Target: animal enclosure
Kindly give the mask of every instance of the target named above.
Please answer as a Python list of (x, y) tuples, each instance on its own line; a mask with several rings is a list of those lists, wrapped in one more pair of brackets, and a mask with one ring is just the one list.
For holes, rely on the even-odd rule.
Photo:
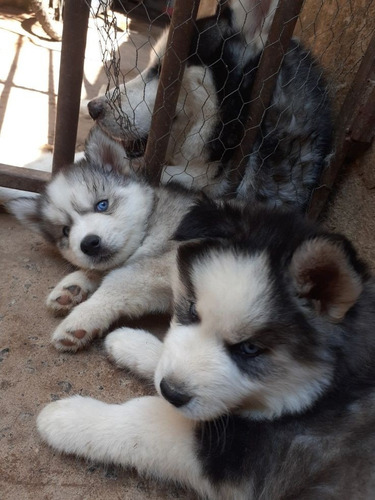
[[(262, 197), (272, 192), (272, 199), (277, 199), (280, 182), (292, 187), (297, 184), (307, 185), (308, 194), (302, 201), (313, 218), (319, 215), (329, 194), (340, 166), (347, 160), (357, 156), (371, 144), (374, 132), (375, 109), (374, 88), (374, 36), (375, 2), (371, 0), (355, 1), (239, 1), (208, 0), (167, 3), (120, 1), (113, 3), (114, 11), (109, 10), (105, 0), (100, 0), (104, 28), (98, 29), (103, 55), (103, 64), (108, 77), (107, 100), (119, 129), (132, 131), (132, 142), (126, 137), (114, 137), (125, 144), (130, 163), (143, 170), (153, 183), (158, 183), (162, 175), (167, 180), (186, 173), (193, 183), (201, 174), (196, 167), (215, 168), (213, 174), (205, 177), (205, 184), (219, 180), (225, 188), (218, 194), (232, 196), (239, 187), (250, 163), (252, 175), (248, 182), (258, 194), (272, 178)], [(65, 1), (63, 44), (55, 145), (54, 170), (73, 160), (75, 140), (73, 122), (78, 120), (78, 106), (84, 48), (84, 38), (89, 12), (88, 2)], [(150, 24), (162, 22), (171, 26), (161, 54), (159, 42), (149, 37), (154, 67), (160, 74), (158, 89), (154, 100), (149, 100), (130, 102), (126, 90), (131, 80), (138, 76), (146, 87), (144, 68), (137, 67), (137, 51), (131, 30), (127, 33), (127, 43), (136, 54), (133, 67), (123, 72), (119, 49), (120, 38), (116, 15), (121, 10), (129, 19), (140, 13), (148, 17)], [(30, 180), (30, 173), (21, 170), (3, 167), (0, 184), (24, 189), (39, 190), (46, 180), (45, 174), (33, 173), (34, 181)], [(197, 88), (185, 84), (189, 69), (194, 65), (204, 67), (199, 84), (206, 92), (200, 107), (200, 122), (192, 129), (191, 101)], [(152, 119), (145, 138), (131, 120), (143, 105)], [(237, 9), (237, 18), (243, 19), (241, 30), (228, 31), (223, 25), (230, 6)], [(327, 123), (321, 129), (324, 114), (331, 105), (334, 137), (330, 146), (320, 144), (329, 132)], [(308, 162), (318, 162), (312, 181), (302, 175), (296, 179), (293, 173), (304, 171)], [(291, 159), (290, 170), (275, 171), (274, 164), (280, 163), (280, 157)], [(222, 36), (214, 54), (209, 53), (209, 45)], [(71, 78), (67, 78), (67, 65), (71, 67), (72, 62), (77, 69)], [(241, 41), (232, 50), (231, 39), (238, 37)], [(182, 117), (183, 125), (176, 129), (176, 116)], [(127, 98), (131, 106), (125, 112), (123, 104)], [(214, 84), (209, 79), (210, 70), (213, 74)], [(297, 37), (298, 42), (290, 42), (292, 36)], [(206, 38), (210, 30), (215, 36)], [(79, 42), (73, 34), (79, 32)], [(75, 99), (70, 98), (74, 87)], [(224, 168), (225, 176), (219, 177)]]

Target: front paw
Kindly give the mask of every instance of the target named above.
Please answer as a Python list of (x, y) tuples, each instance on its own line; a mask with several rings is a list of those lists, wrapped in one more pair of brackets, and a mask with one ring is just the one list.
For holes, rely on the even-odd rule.
[(47, 307), (53, 310), (56, 315), (64, 315), (68, 313), (71, 309), (80, 303), (86, 300), (88, 296), (88, 292), (77, 285), (72, 284), (62, 288), (58, 286), (50, 293), (47, 299)]
[(73, 396), (73, 397), (53, 402), (46, 406), (37, 417), (37, 428), (42, 438), (55, 449), (67, 453), (74, 453), (80, 455), (84, 455), (86, 451), (84, 446), (90, 446), (90, 443), (85, 440), (84, 433), (95, 425), (95, 418), (97, 411), (102, 405), (99, 401), (79, 396)]
[(126, 368), (135, 373), (143, 377), (152, 379), (157, 365), (161, 355), (163, 343), (155, 337), (155, 336), (144, 330), (128, 328), (123, 327), (111, 332), (106, 338), (104, 343), (107, 354), (111, 360), (118, 366), (122, 368)]
[(96, 288), (95, 283), (86, 276), (84, 272), (78, 271), (67, 276), (62, 280), (58, 284), (49, 295), (47, 299), (47, 307), (51, 309), (56, 315), (64, 315), (66, 314), (77, 305), (85, 301), (88, 297)]
[(81, 307), (87, 305), (87, 303), (79, 306), (64, 320), (60, 324), (54, 332), (52, 336), (52, 342), (56, 349), (63, 351), (69, 351), (74, 352), (87, 346), (93, 339), (102, 335), (105, 329), (98, 321), (98, 310), (85, 307), (86, 308)]

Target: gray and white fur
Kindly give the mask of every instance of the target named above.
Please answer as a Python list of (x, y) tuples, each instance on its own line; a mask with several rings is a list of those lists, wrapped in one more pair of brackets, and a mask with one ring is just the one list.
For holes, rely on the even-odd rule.
[(199, 196), (187, 191), (180, 186), (153, 188), (130, 171), (124, 173), (124, 153), (121, 147), (109, 139), (98, 129), (94, 127), (88, 139), (86, 158), (58, 173), (47, 186), (44, 193), (37, 197), (23, 197), (9, 201), (6, 206), (26, 226), (38, 232), (59, 250), (62, 256), (79, 269), (61, 280), (48, 297), (47, 306), (58, 314), (68, 314), (51, 336), (56, 349), (74, 351), (85, 346), (94, 338), (102, 335), (120, 316), (139, 317), (147, 313), (170, 311), (172, 294), (171, 288), (170, 269), (174, 261), (177, 243), (170, 239), (183, 216)]
[(158, 395), (138, 398), (116, 405), (78, 396), (47, 404), (38, 417), (37, 424), (41, 436), (54, 450), (101, 462), (136, 468), (140, 473), (191, 488), (203, 498), (215, 500), (372, 500), (375, 492), (375, 283), (349, 242), (341, 236), (326, 233), (290, 213), (209, 203), (205, 201), (194, 207), (179, 226), (175, 238), (180, 241), (174, 278), (174, 315), (164, 343), (146, 331), (124, 328), (112, 332), (105, 340), (106, 351), (118, 366), (127, 368), (154, 382)]
[[(238, 166), (232, 164), (237, 146), (241, 143), (250, 111), (249, 103), (255, 75), (277, 4), (277, 0), (232, 0), (219, 3), (216, 15), (197, 20), (173, 121), (162, 182), (167, 183), (172, 179), (190, 188), (202, 189), (211, 197), (229, 194), (247, 200), (260, 201), (269, 206), (285, 206), (304, 211), (330, 155), (332, 129), (330, 105), (322, 70), (298, 40), (292, 40), (283, 60), (270, 106), (266, 111), (254, 144), (251, 149), (244, 175), (238, 186), (234, 188), (229, 181), (230, 170)], [(148, 137), (162, 62), (166, 49), (167, 31), (152, 48), (148, 66), (139, 76), (127, 83), (89, 102), (88, 109), (92, 117), (105, 133), (125, 146), (130, 164), (132, 158), (143, 154)]]

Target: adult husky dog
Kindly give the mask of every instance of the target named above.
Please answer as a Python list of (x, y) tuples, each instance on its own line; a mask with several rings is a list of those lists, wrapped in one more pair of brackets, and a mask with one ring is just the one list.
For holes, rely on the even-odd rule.
[(54, 345), (61, 350), (76, 351), (107, 330), (113, 322), (121, 316), (138, 317), (147, 313), (170, 311), (172, 293), (170, 279), (170, 268), (175, 259), (176, 244), (171, 238), (183, 216), (200, 195), (188, 192), (180, 186), (152, 188), (131, 171), (124, 172), (123, 149), (94, 126), (91, 132), (86, 150), (86, 158), (62, 171), (51, 181), (42, 195), (38, 197), (23, 197), (10, 201), (6, 205), (9, 211), (28, 227), (42, 234), (46, 240), (55, 245), (64, 258), (80, 269), (65, 277), (50, 294), (46, 305), (58, 314), (70, 313), (53, 334), (52, 339)]
[[(214, 197), (233, 190), (227, 178), (229, 171), (237, 166), (231, 164), (236, 148), (241, 142), (250, 110), (249, 103), (255, 74), (268, 33), (277, 1), (273, 0), (233, 0), (219, 3), (216, 16), (197, 20), (173, 123), (162, 181), (166, 183), (170, 178), (190, 187), (204, 189), (207, 194)], [(266, 112), (257, 137), (248, 159), (245, 175), (236, 190), (236, 195), (247, 200), (259, 200), (271, 206), (284, 205), (304, 209), (326, 163), (331, 141), (331, 124), (329, 104), (321, 70), (298, 41), (292, 40), (279, 72), (270, 107)], [(123, 143), (129, 158), (143, 154), (150, 128), (161, 64), (166, 48), (167, 32), (152, 49), (148, 67), (135, 79), (89, 102), (88, 107), (90, 115), (109, 136)]]
[(116, 364), (153, 379), (159, 396), (138, 398), (117, 406), (78, 396), (51, 403), (39, 415), (37, 425), (43, 439), (56, 450), (103, 462), (135, 467), (141, 472), (188, 486), (205, 498), (227, 500), (313, 500), (320, 499), (371, 500), (375, 495), (375, 461), (375, 285), (349, 242), (343, 237), (322, 232), (302, 219), (274, 211), (244, 209), (231, 205), (217, 206), (204, 200), (184, 218), (175, 236), (178, 240), (189, 241), (178, 248), (178, 267), (174, 282), (174, 315), (164, 344), (144, 330), (120, 329), (110, 334), (105, 341), (107, 351)]

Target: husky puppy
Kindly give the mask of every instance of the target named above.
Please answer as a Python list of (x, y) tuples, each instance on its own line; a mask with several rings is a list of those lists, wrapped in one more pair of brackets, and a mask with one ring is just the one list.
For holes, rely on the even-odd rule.
[(89, 136), (86, 158), (62, 171), (51, 181), (42, 195), (11, 200), (6, 205), (9, 211), (28, 227), (42, 234), (45, 239), (57, 247), (63, 257), (79, 269), (65, 277), (50, 294), (46, 305), (57, 314), (70, 314), (61, 323), (53, 334), (52, 341), (57, 349), (74, 351), (88, 344), (93, 338), (102, 335), (119, 316), (137, 317), (150, 312), (170, 311), (172, 294), (170, 280), (170, 268), (175, 259), (177, 244), (171, 238), (183, 216), (198, 197), (178, 186), (152, 188), (129, 170), (124, 174), (123, 149), (104, 135), (99, 129), (94, 128)]
[(202, 498), (228, 500), (369, 500), (374, 498), (375, 484), (375, 284), (345, 237), (322, 232), (301, 218), (282, 212), (252, 209), (203, 201), (184, 218), (175, 235), (178, 241), (187, 241), (178, 248), (177, 270), (174, 280), (174, 315), (164, 344), (146, 331), (123, 328), (111, 333), (105, 341), (107, 352), (116, 363), (154, 381), (158, 396), (137, 398), (120, 405), (111, 405), (89, 398), (77, 396), (49, 404), (38, 416), (37, 425), (42, 438), (56, 450), (99, 461), (137, 468), (140, 472), (193, 488)]
[[(215, 197), (234, 190), (228, 181), (228, 172), (237, 166), (231, 163), (237, 146), (241, 143), (249, 116), (251, 91), (259, 60), (265, 44), (277, 2), (273, 0), (233, 0), (219, 3), (217, 15), (197, 20), (184, 74), (175, 116), (173, 122), (162, 182), (167, 183), (171, 178), (189, 187), (204, 189), (209, 196)], [(310, 198), (311, 190), (316, 186), (330, 150), (331, 136), (331, 112), (321, 70), (297, 40), (292, 40), (279, 72), (270, 107), (266, 111), (259, 133), (248, 158), (246, 172), (235, 194), (243, 198), (261, 201), (272, 206), (290, 206), (303, 209)], [(143, 154), (149, 132), (163, 56), (166, 50), (167, 32), (152, 48), (148, 66), (139, 76), (127, 83), (89, 102), (88, 107), (90, 115), (109, 136), (123, 143), (129, 159)]]

